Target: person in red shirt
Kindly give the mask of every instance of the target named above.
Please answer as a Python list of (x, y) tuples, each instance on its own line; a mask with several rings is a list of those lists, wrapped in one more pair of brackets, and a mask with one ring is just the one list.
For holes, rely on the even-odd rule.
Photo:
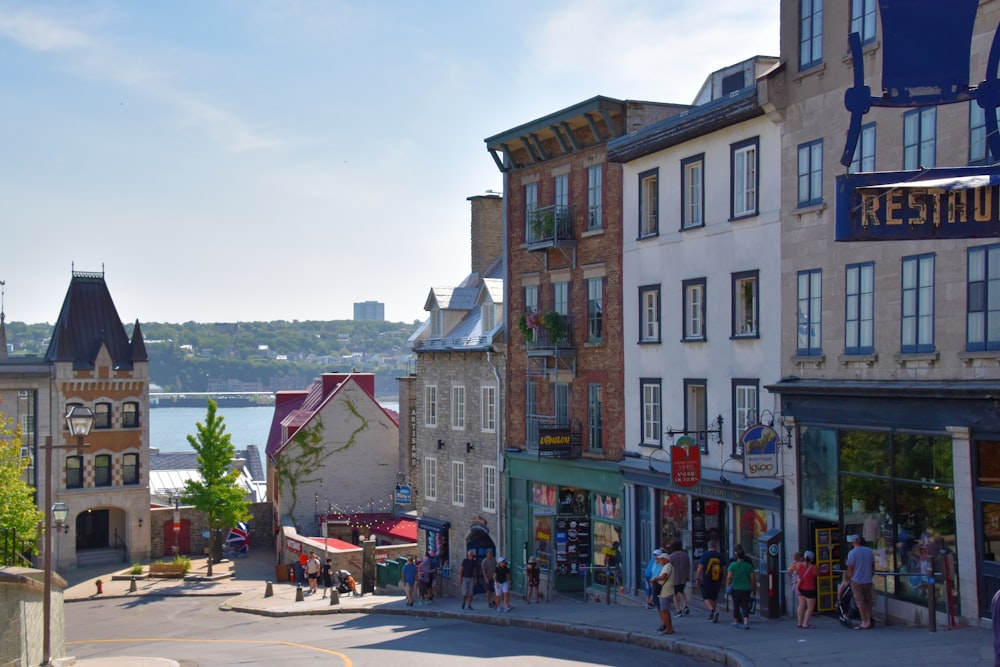
[(812, 551), (804, 551), (803, 560), (798, 569), (799, 574), (797, 587), (798, 591), (798, 605), (797, 612), (798, 628), (803, 629), (811, 629), (815, 628), (809, 623), (815, 610), (817, 601), (817, 589), (816, 585), (817, 573), (817, 568), (814, 563), (815, 555)]

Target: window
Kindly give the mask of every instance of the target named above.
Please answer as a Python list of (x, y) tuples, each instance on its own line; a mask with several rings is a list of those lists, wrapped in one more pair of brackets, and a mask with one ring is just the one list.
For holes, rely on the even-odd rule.
[(640, 379), (642, 407), (641, 423), (642, 427), (642, 436), (641, 441), (643, 445), (657, 447), (662, 446), (662, 406), (661, 381), (657, 379)]
[(822, 0), (801, 0), (800, 31), (800, 47), (799, 70), (804, 70), (821, 64), (822, 60), (823, 12), (823, 5)]
[(848, 169), (849, 173), (870, 172), (875, 171), (875, 149), (876, 125), (874, 122), (863, 125), (860, 132), (859, 139), (852, 161)]
[(452, 429), (461, 430), (465, 428), (465, 386), (455, 386), (452, 388), (451, 423)]
[(588, 386), (588, 448), (592, 451), (599, 451), (603, 450), (603, 385), (591, 382)]
[(874, 352), (873, 335), (874, 307), (874, 263), (863, 263), (846, 266), (845, 339), (844, 354), (870, 354)]
[(484, 335), (493, 329), (496, 324), (496, 306), (491, 302), (485, 302), (480, 306), (481, 322), (481, 329)]
[(525, 313), (533, 313), (538, 311), (538, 285), (527, 285), (523, 287), (524, 299), (524, 309)]
[(107, 454), (99, 454), (94, 457), (95, 465), (95, 486), (99, 487), (110, 486), (112, 481), (111, 470), (111, 455)]
[(732, 187), (731, 210), (731, 218), (739, 218), (757, 214), (758, 168), (758, 138), (749, 140), (731, 145), (731, 177)]
[(732, 274), (733, 330), (731, 334), (735, 337), (759, 337), (759, 331), (758, 327), (759, 315), (758, 289), (759, 281), (758, 271), (752, 271)]
[(132, 485), (139, 484), (140, 479), (139, 474), (139, 455), (136, 453), (127, 453), (123, 455), (123, 484), (128, 485)]
[(639, 288), (639, 343), (661, 343), (660, 334), (660, 285), (652, 286), (644, 286)]
[(684, 401), (685, 419), (684, 430), (697, 442), (702, 453), (708, 453), (707, 426), (707, 404), (706, 381), (702, 379), (685, 379), (684, 384)]
[(110, 429), (112, 426), (112, 411), (110, 403), (96, 403), (94, 406), (94, 421), (93, 428), (102, 429)]
[(525, 382), (525, 440), (526, 444), (538, 445), (538, 426), (537, 382), (532, 381)]
[(805, 356), (817, 356), (821, 354), (821, 335), (822, 313), (821, 280), (822, 272), (818, 269), (797, 272), (797, 354)]
[(437, 407), (436, 402), (437, 388), (433, 385), (426, 385), (424, 393), (424, 408), (425, 426), (432, 427), (437, 426)]
[(525, 201), (524, 208), (525, 240), (532, 239), (531, 224), (534, 212), (537, 208), (538, 190), (537, 183), (524, 184), (524, 197)]
[(139, 403), (129, 401), (123, 403), (122, 410), (122, 428), (135, 428), (139, 427)]
[(588, 168), (587, 172), (588, 178), (588, 208), (587, 231), (602, 229), (603, 225), (602, 210), (602, 165), (595, 165)]
[(432, 501), (437, 499), (437, 460), (433, 458), (424, 458), (424, 484), (425, 490), (423, 499)]
[(654, 236), (658, 234), (658, 169), (639, 173), (639, 238)]
[[(997, 159), (990, 154), (987, 142), (987, 132), (985, 120), (985, 111), (973, 99), (969, 104), (969, 163), (992, 163)], [(1000, 120), (1000, 108), (997, 108), (997, 116)]]
[(798, 206), (803, 207), (817, 205), (822, 203), (823, 195), (822, 191), (823, 169), (823, 140), (815, 140), (814, 141), (800, 144), (798, 148)]
[(66, 488), (70, 489), (83, 487), (83, 477), (82, 473), (83, 461), (83, 456), (66, 456)]
[(757, 421), (758, 413), (758, 392), (759, 380), (732, 379), (733, 389), (732, 405), (733, 423), (733, 455), (742, 455), (740, 439), (744, 432)]
[(556, 383), (552, 384), (554, 396), (556, 426), (561, 427), (565, 427), (569, 426), (569, 385), (566, 383)]
[(1000, 243), (972, 248), (968, 249), (967, 322), (967, 351), (995, 350), (1000, 349)]
[(588, 305), (588, 341), (593, 342), (598, 342), (603, 340), (603, 278), (588, 278), (587, 283)]
[(433, 338), (440, 338), (443, 334), (443, 312), (436, 304), (431, 311), (431, 327), (430, 336)]
[(706, 282), (705, 278), (690, 280), (685, 280), (682, 287), (683, 295), (683, 341), (703, 341), (706, 337), (705, 317), (706, 309), (705, 305), (706, 287)]
[(850, 32), (859, 34), (862, 44), (867, 44), (875, 41), (875, 35), (877, 4), (876, 0), (852, 0), (851, 7), (851, 21)]
[(933, 352), (935, 348), (934, 337), (934, 300), (935, 278), (935, 254), (929, 253), (902, 258), (902, 299), (901, 322), (901, 352), (906, 353)]
[(704, 212), (703, 208), (704, 196), (704, 154), (700, 154), (681, 161), (682, 185), (681, 189), (682, 229), (700, 227), (704, 225)]
[(496, 512), (497, 506), (497, 493), (496, 466), (492, 465), (482, 465), (482, 510), (490, 512)]
[(553, 282), (553, 310), (558, 313), (565, 315), (569, 315), (569, 283), (565, 281)]
[(904, 147), (904, 153), (903, 170), (915, 170), (923, 168), (932, 168), (936, 166), (936, 107), (924, 107), (908, 111), (903, 114), (904, 135), (903, 139)]
[(465, 466), (464, 462), (457, 461), (453, 461), (452, 466), (452, 504), (457, 505), (464, 505), (465, 501), (465, 479), (464, 474), (465, 470)]
[(496, 387), (492, 386), (483, 386), (481, 389), (481, 418), (482, 430), (486, 432), (495, 432), (496, 428)]

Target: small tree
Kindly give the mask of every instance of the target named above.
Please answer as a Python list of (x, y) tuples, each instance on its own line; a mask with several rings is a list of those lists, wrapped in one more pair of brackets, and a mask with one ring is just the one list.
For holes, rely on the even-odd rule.
[(250, 518), (248, 504), (245, 499), (245, 491), (237, 485), (238, 473), (231, 466), (236, 453), (229, 434), (225, 430), (224, 418), (217, 415), (217, 403), (209, 398), (205, 423), (196, 422), (197, 436), (188, 435), (187, 440), (198, 456), (200, 480), (186, 480), (183, 499), (205, 514), (210, 536), (210, 544), (207, 575), (212, 576), (212, 564), (221, 554), (220, 531), (224, 528), (230, 528)]
[[(21, 431), (12, 421), (0, 413), (0, 528), (14, 531), (26, 541), (30, 541), (35, 549), (36, 526), (44, 515), (38, 510), (34, 501), (35, 489), (24, 480), (24, 473), (30, 462), (28, 458), (21, 456)], [(12, 553), (1, 555), (9, 558)]]

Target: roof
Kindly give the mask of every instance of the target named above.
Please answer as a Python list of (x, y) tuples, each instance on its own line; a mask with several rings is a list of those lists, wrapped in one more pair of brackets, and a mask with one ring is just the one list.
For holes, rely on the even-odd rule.
[[(184, 488), (187, 481), (197, 481), (201, 479), (197, 453), (193, 451), (163, 452), (154, 449), (150, 451), (149, 466), (149, 485), (151, 497), (160, 497), (165, 499)], [(266, 479), (258, 447), (250, 444), (245, 450), (236, 450), (233, 468), (240, 472), (238, 484), (244, 488), (254, 501), (262, 501), (266, 496)]]

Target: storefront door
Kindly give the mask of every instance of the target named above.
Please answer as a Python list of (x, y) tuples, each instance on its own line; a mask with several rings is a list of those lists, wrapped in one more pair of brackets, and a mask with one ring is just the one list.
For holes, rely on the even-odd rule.
[(991, 618), (991, 601), (994, 594), (1000, 587), (1000, 523), (1000, 497), (978, 503), (978, 513), (981, 533), (982, 545), (979, 551), (978, 565), (979, 571), (979, 584), (980, 616), (986, 618)]

